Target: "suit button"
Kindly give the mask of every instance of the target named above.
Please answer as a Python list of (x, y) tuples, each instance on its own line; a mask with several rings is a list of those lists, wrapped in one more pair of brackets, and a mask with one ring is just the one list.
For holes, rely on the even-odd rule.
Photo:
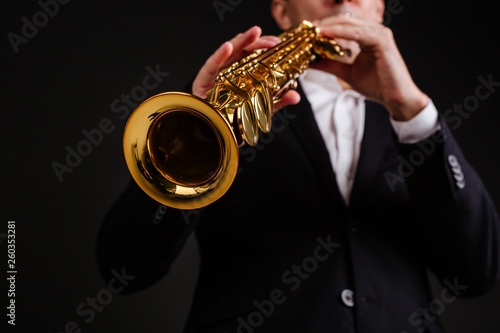
[(448, 157), (448, 162), (454, 177), (457, 188), (461, 189), (465, 188), (465, 177), (461, 168), (461, 166), (456, 156), (452, 154), (451, 153)]
[(352, 307), (354, 306), (354, 294), (352, 290), (348, 289), (344, 289), (341, 293), (341, 299), (345, 306)]

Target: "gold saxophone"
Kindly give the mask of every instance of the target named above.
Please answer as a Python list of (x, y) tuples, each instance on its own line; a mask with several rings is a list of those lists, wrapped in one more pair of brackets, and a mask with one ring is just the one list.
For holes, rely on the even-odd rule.
[(166, 92), (155, 95), (142, 102), (133, 112), (127, 122), (124, 132), (123, 145), (126, 164), (134, 180), (145, 193), (163, 205), (181, 209), (195, 209), (206, 206), (223, 196), (232, 184), (237, 172), (239, 160), (239, 146), (244, 143), (253, 146), (257, 144), (260, 132), (267, 133), (271, 130), (271, 121), (275, 105), (289, 89), (296, 89), (298, 76), (306, 70), (311, 62), (318, 58), (336, 59), (345, 55), (347, 51), (343, 50), (335, 40), (321, 37), (318, 28), (308, 21), (303, 21), (300, 25), (279, 35), (282, 41), (271, 49), (258, 50), (220, 72), (216, 78), (214, 87), (208, 91), (206, 100), (183, 92)]

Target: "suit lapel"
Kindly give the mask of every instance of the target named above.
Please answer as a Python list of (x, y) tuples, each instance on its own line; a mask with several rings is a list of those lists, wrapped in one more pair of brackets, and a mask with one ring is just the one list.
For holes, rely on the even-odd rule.
[(390, 143), (393, 132), (389, 119), (387, 110), (380, 105), (370, 101), (366, 101), (365, 123), (358, 164), (351, 194), (351, 207), (355, 205), (356, 201), (360, 199), (363, 194), (370, 184), (372, 179), (379, 167), (385, 151)]
[(310, 104), (299, 84), (297, 90), (301, 96), (301, 100), (298, 105), (287, 108), (286, 111), (295, 116), (294, 120), (290, 124), (291, 129), (298, 141), (309, 158), (315, 171), (320, 181), (331, 198), (333, 202), (343, 202), (341, 195), (339, 191), (330, 159), (329, 154), (317, 124)]
[[(330, 161), (329, 154), (318, 127), (310, 104), (299, 84), (297, 90), (301, 95), (301, 100), (299, 104), (285, 110), (296, 118), (290, 124), (291, 129), (298, 141), (309, 158), (317, 175), (333, 202), (341, 203), (344, 208), (346, 207), (339, 191), (334, 172)], [(360, 154), (350, 201), (352, 206), (361, 197), (373, 178), (383, 157), (386, 148), (390, 141), (393, 134), (392, 128), (389, 121), (387, 110), (380, 105), (370, 101), (366, 101), (366, 110), (364, 131), (361, 145)]]

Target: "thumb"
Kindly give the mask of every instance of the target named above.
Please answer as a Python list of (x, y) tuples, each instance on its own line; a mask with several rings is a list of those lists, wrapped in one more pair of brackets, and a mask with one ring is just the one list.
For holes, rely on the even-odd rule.
[(199, 71), (193, 82), (192, 87), (192, 93), (197, 96), (202, 98), (206, 98), (206, 92), (213, 87), (216, 77), (219, 73), (223, 66), (232, 54), (233, 48), (233, 44), (229, 41), (222, 44), (206, 61), (202, 67)]

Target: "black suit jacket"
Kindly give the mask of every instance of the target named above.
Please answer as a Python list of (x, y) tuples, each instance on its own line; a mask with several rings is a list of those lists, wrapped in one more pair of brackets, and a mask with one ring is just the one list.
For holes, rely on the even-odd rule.
[[(497, 213), (479, 177), (464, 157), (446, 124), (441, 122), (442, 130), (423, 142), (411, 145), (398, 143), (385, 109), (373, 102), (366, 102), (366, 118), (360, 156), (349, 208), (342, 200), (328, 154), (307, 99), (303, 96), (299, 105), (285, 108), (275, 115), (271, 132), (262, 136), (257, 147), (243, 146), (240, 152), (239, 172), (229, 191), (219, 200), (204, 209), (183, 211), (162, 207), (148, 197), (132, 182), (105, 218), (99, 238), (98, 260), (102, 273), (109, 279), (111, 270), (124, 268), (136, 277), (124, 292), (135, 292), (153, 284), (164, 276), (191, 232), (196, 233), (200, 254), (200, 274), (185, 332), (288, 332), (307, 333), (356, 332), (363, 333), (440, 332), (439, 315), (455, 297), (480, 295), (492, 288), (498, 280), (500, 234)], [(443, 292), (436, 299), (431, 295), (426, 270), (431, 270), (443, 284)]]

